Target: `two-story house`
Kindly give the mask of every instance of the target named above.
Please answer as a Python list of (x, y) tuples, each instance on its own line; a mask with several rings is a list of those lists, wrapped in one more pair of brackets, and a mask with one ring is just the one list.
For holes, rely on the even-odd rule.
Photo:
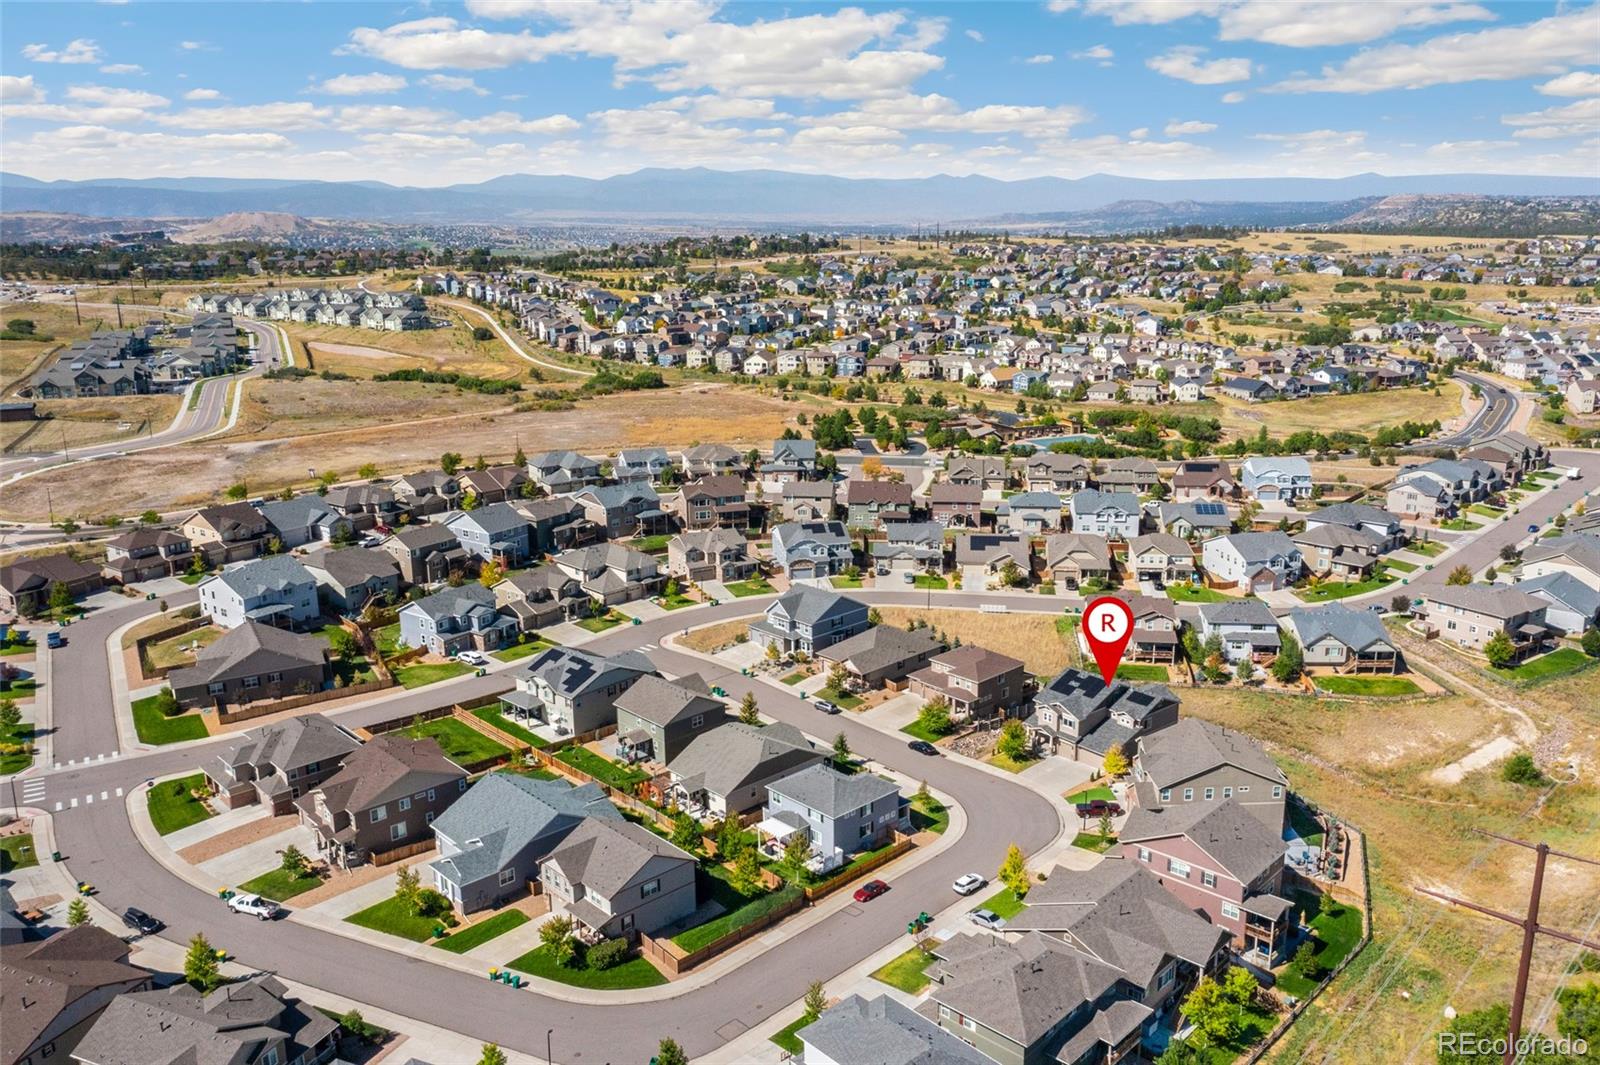
[(105, 541), (106, 559), (101, 568), (102, 577), (126, 585), (141, 581), (182, 574), (188, 570), (193, 557), (193, 548), (187, 537), (181, 531), (145, 526), (140, 526)]
[(1254, 456), (1243, 462), (1240, 471), (1240, 483), (1245, 493), (1260, 502), (1289, 502), (1310, 497), (1312, 490), (1312, 476), (1309, 463), (1301, 457), (1274, 457)]
[(1103, 536), (1109, 540), (1127, 542), (1139, 535), (1142, 513), (1137, 496), (1130, 492), (1108, 491), (1085, 489), (1074, 493), (1069, 502), (1072, 531)]
[(669, 763), (695, 738), (727, 721), (726, 705), (711, 696), (697, 674), (684, 677), (675, 682), (651, 674), (640, 677), (616, 698), (616, 754), (625, 761)]
[(291, 556), (279, 555), (256, 559), (205, 578), (197, 587), (201, 612), (222, 628), (231, 629), (251, 620), (287, 627), (296, 627), (313, 621), (321, 615), (316, 581), (302, 564)]
[(668, 506), (680, 517), (686, 529), (694, 530), (718, 527), (741, 530), (750, 525), (750, 508), (746, 498), (746, 484), (741, 478), (731, 475), (713, 475), (699, 478), (683, 486), (677, 494), (669, 500)]
[(365, 863), (374, 855), (432, 840), (428, 826), (467, 790), (467, 775), (460, 766), (446, 758), (433, 738), (411, 739), (402, 735), (378, 735), (347, 756), (339, 771), (294, 801), (302, 823), (316, 834), (316, 851), (330, 863), (346, 868)]
[(774, 563), (788, 574), (791, 581), (835, 575), (843, 572), (853, 561), (852, 542), (842, 523), (835, 521), (820, 522), (787, 522), (772, 529), (771, 550)]
[(1430, 631), (1440, 638), (1479, 653), (1496, 634), (1504, 633), (1513, 646), (1513, 660), (1518, 661), (1542, 651), (1553, 634), (1546, 622), (1549, 601), (1513, 586), (1480, 584), (1432, 588), (1422, 593), (1422, 605), (1414, 609), (1414, 616)]
[(522, 513), (507, 502), (496, 502), (468, 511), (454, 513), (445, 519), (444, 524), (455, 537), (464, 551), (482, 562), (492, 561), (504, 568), (515, 568), (523, 565), (531, 558), (531, 526)]
[(1030, 693), (1030, 682), (1023, 661), (973, 645), (967, 645), (946, 651), (932, 658), (926, 667), (911, 674), (909, 680), (910, 692), (925, 700), (943, 699), (948, 703), (953, 717), (960, 719), (981, 719), (1007, 713), (1023, 703)]
[(199, 651), (192, 665), (171, 670), (166, 680), (181, 707), (214, 707), (220, 705), (234, 705), (314, 693), (328, 687), (332, 680), (327, 643), (316, 636), (300, 634), (248, 619)]
[(590, 608), (591, 601), (576, 580), (554, 566), (545, 565), (519, 572), (495, 584), (492, 589), (496, 605), (501, 612), (513, 617), (522, 631), (530, 631), (583, 616)]
[(573, 493), (571, 498), (583, 508), (585, 518), (603, 530), (606, 538), (619, 539), (642, 535), (654, 535), (670, 527), (671, 517), (662, 507), (661, 499), (648, 483), (639, 480), (614, 484), (586, 486)]
[(334, 774), (347, 756), (362, 746), (354, 736), (324, 716), (310, 714), (253, 730), (231, 744), (220, 754), (202, 765), (214, 801), (230, 809), (258, 802), (277, 815), (292, 812), (293, 801)]
[(217, 565), (254, 557), (261, 554), (271, 533), (270, 523), (256, 509), (242, 502), (200, 508), (179, 521), (178, 530), (190, 543), (193, 548), (203, 552), (210, 563)]
[(1062, 526), (1062, 498), (1053, 492), (1035, 491), (1017, 492), (997, 505), (997, 526), (1027, 536), (1042, 536), (1058, 531)]
[(1265, 662), (1275, 658), (1281, 646), (1281, 637), (1277, 619), (1268, 605), (1259, 599), (1233, 599), (1199, 604), (1199, 636), (1206, 643), (1214, 636), (1220, 640), (1224, 657), (1232, 664), (1247, 659)]
[(1099, 764), (1113, 746), (1129, 754), (1140, 736), (1172, 726), (1178, 719), (1179, 700), (1161, 684), (1136, 685), (1116, 680), (1108, 686), (1098, 675), (1068, 667), (1034, 695), (1030, 713), (1025, 721), (1036, 746)]
[(697, 583), (708, 581), (738, 581), (747, 579), (756, 572), (759, 563), (749, 555), (748, 542), (744, 536), (730, 528), (709, 528), (676, 534), (668, 543), (667, 558), (667, 574), (672, 577)]
[(1128, 557), (1128, 568), (1141, 584), (1148, 582), (1158, 591), (1170, 584), (1191, 582), (1195, 576), (1195, 550), (1187, 541), (1169, 533), (1158, 532), (1136, 536), (1129, 542)]
[(564, 552), (553, 558), (553, 565), (579, 583), (583, 591), (598, 603), (608, 606), (637, 600), (657, 594), (666, 581), (659, 572), (655, 557), (617, 543), (606, 542)]
[(759, 469), (762, 479), (770, 483), (785, 484), (792, 481), (814, 479), (817, 475), (817, 446), (815, 441), (800, 439), (780, 439), (773, 442), (770, 460), (762, 464)]
[(570, 450), (556, 450), (532, 456), (528, 459), (527, 468), (528, 474), (537, 485), (552, 494), (573, 491), (587, 485), (601, 483), (603, 479), (599, 462)]
[(658, 483), (668, 471), (675, 468), (667, 449), (657, 446), (636, 448), (626, 448), (619, 450), (613, 465), (613, 476), (620, 481), (641, 481), (647, 483)]
[(1289, 787), (1286, 775), (1255, 741), (1245, 734), (1196, 718), (1184, 718), (1171, 727), (1139, 739), (1131, 768), (1140, 805), (1146, 807), (1207, 803), (1232, 799), (1274, 831), (1282, 831)]
[(1089, 463), (1080, 456), (1042, 451), (1035, 453), (1025, 461), (1023, 474), (1027, 491), (1052, 492), (1062, 496), (1086, 488), (1092, 479)]
[(319, 586), (319, 593), (326, 606), (337, 614), (356, 615), (369, 603), (391, 601), (398, 593), (400, 580), (398, 567), (390, 554), (361, 546), (319, 552), (306, 559), (305, 567)]
[(378, 549), (384, 551), (395, 561), (402, 579), (409, 585), (435, 584), (446, 580), (452, 571), (459, 572), (465, 569), (471, 556), (462, 548), (455, 534), (445, 524), (411, 524), (400, 528), (381, 542)]
[(869, 772), (847, 775), (820, 761), (767, 784), (763, 817), (756, 827), (758, 835), (784, 845), (798, 832), (807, 838), (824, 871), (839, 867), (857, 852), (876, 849), (892, 842), (895, 833), (910, 831), (910, 804), (893, 781)]
[(285, 500), (274, 500), (262, 503), (256, 507), (270, 526), (269, 538), (277, 538), (282, 549), (292, 549), (311, 543), (348, 542), (353, 535), (354, 529), (350, 519), (330, 506), (315, 493), (307, 493)]
[(982, 523), (983, 489), (981, 485), (941, 481), (932, 486), (929, 497), (930, 517), (943, 527), (976, 528)]
[(1290, 586), (1298, 580), (1304, 569), (1304, 559), (1300, 550), (1285, 532), (1272, 531), (1229, 534), (1204, 541), (1202, 545), (1202, 564), (1209, 577), (1219, 584), (1241, 586), (1257, 594)]
[(502, 704), (510, 716), (550, 726), (559, 734), (587, 734), (616, 721), (616, 700), (641, 677), (656, 673), (653, 665), (642, 653), (630, 651), (607, 657), (575, 648), (553, 647), (538, 653), (528, 664), (514, 674), (515, 689), (502, 695)]
[(1062, 533), (1047, 537), (1044, 544), (1045, 579), (1054, 583), (1058, 595), (1077, 591), (1087, 581), (1109, 582), (1113, 571), (1113, 562), (1110, 544), (1104, 536), (1086, 533)]
[(555, 912), (569, 915), (587, 931), (606, 938), (632, 937), (640, 933), (650, 934), (687, 917), (696, 910), (696, 858), (641, 826), (612, 818), (587, 818), (540, 864), (540, 880)]
[(750, 640), (761, 646), (776, 646), (780, 654), (799, 652), (810, 655), (859, 633), (869, 625), (867, 605), (826, 589), (809, 586), (795, 586), (775, 600), (762, 618), (749, 624)]
[(731, 721), (694, 736), (668, 764), (669, 778), (666, 799), (690, 810), (697, 816), (717, 818), (754, 811), (766, 800), (766, 785), (809, 765), (820, 763), (827, 752), (814, 748), (796, 727), (782, 722), (759, 727)]
[(490, 651), (504, 647), (515, 641), (518, 630), (516, 620), (498, 612), (494, 592), (478, 584), (472, 583), (447, 588), (407, 604), (399, 610), (400, 642), (407, 647), (425, 648), (432, 654), (448, 657), (465, 650)]
[(876, 530), (891, 522), (898, 523), (910, 522), (913, 514), (913, 494), (910, 484), (888, 480), (849, 480), (845, 486), (846, 526), (852, 530)]

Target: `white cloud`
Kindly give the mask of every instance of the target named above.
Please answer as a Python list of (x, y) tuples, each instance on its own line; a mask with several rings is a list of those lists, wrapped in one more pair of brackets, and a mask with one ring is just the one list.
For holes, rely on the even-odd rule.
[(103, 65), (99, 68), (100, 72), (113, 75), (136, 74), (142, 74), (146, 72), (140, 64), (119, 63)]
[(459, 116), (447, 110), (390, 104), (386, 105), (352, 105), (339, 108), (337, 117), (332, 124), (340, 130), (372, 130), (377, 129), (396, 130), (433, 131), (447, 129), (459, 124)]
[(359, 138), (366, 146), (365, 151), (378, 155), (408, 157), (417, 154), (457, 154), (478, 149), (478, 144), (468, 137), (456, 135), (435, 135), (411, 132), (390, 131), (386, 132), (361, 134)]
[(1194, 120), (1187, 121), (1173, 121), (1166, 124), (1163, 132), (1170, 137), (1197, 135), (1209, 133), (1217, 129), (1217, 124)]
[(155, 119), (162, 124), (186, 129), (219, 130), (246, 128), (273, 130), (297, 130), (321, 127), (332, 116), (332, 109), (307, 102), (273, 102), (260, 104), (187, 109), (173, 114), (159, 116)]
[(1092, 60), (1104, 62), (1113, 58), (1114, 54), (1113, 50), (1104, 44), (1096, 44), (1087, 49), (1072, 54), (1072, 59), (1087, 60)]
[(965, 36), (977, 43), (984, 43), (985, 39), (983, 33), (975, 29), (968, 29), (964, 31)]
[(1387, 0), (1381, 3), (1364, 0), (1253, 0), (1223, 8), (1219, 17), (1219, 37), (1223, 40), (1248, 40), (1288, 47), (1321, 47), (1362, 43), (1385, 37), (1399, 29), (1412, 29), (1458, 21), (1495, 19), (1493, 13), (1476, 3), (1437, 3), (1426, 0)]
[(325, 80), (315, 87), (315, 91), (330, 95), (348, 96), (385, 94), (397, 92), (407, 87), (407, 79), (398, 75), (375, 72), (361, 75), (340, 75)]
[(1128, 135), (1131, 140), (1140, 141), (1147, 139), (1150, 131), (1148, 127), (1139, 127), (1129, 131)]
[(1251, 134), (1251, 139), (1283, 146), (1281, 157), (1292, 158), (1298, 162), (1315, 159), (1335, 159), (1354, 162), (1377, 157), (1364, 149), (1368, 134), (1359, 130), (1337, 130), (1325, 128), (1299, 132)]
[(1273, 91), (1298, 92), (1370, 93), (1396, 89), (1412, 89), (1482, 80), (1502, 80), (1560, 73), (1571, 65), (1593, 61), (1596, 36), (1600, 31), (1600, 10), (1592, 6), (1521, 25), (1437, 37), (1414, 45), (1393, 44), (1362, 51), (1338, 65), (1324, 66), (1319, 77), (1293, 78), (1273, 86)]
[(1252, 62), (1246, 58), (1222, 58), (1211, 60), (1202, 60), (1203, 49), (1191, 46), (1180, 46), (1147, 60), (1146, 65), (1161, 74), (1195, 84), (1209, 85), (1248, 80), (1252, 72)]
[(91, 85), (75, 85), (68, 88), (65, 94), (67, 98), (76, 102), (93, 106), (136, 109), (140, 110), (165, 107), (171, 102), (167, 98), (153, 93), (114, 87)]
[(1053, 63), (1055, 58), (1052, 54), (1035, 54), (1026, 58), (1024, 62), (1029, 65), (1043, 65)]
[(568, 133), (580, 129), (581, 123), (565, 114), (556, 114), (537, 119), (526, 119), (507, 110), (484, 116), (468, 119), (462, 123), (476, 133), (520, 133), (542, 135)]
[(44, 63), (79, 64), (96, 64), (102, 62), (102, 53), (100, 47), (91, 39), (78, 38), (72, 40), (62, 49), (57, 51), (44, 44), (34, 43), (25, 45), (22, 49), (23, 56), (32, 61)]
[(143, 133), (92, 125), (77, 125), (39, 132), (18, 145), (34, 152), (49, 152), (59, 156), (94, 156), (125, 167), (130, 154), (184, 152), (189, 154), (183, 163), (190, 167), (213, 152), (235, 157), (240, 153), (275, 153), (291, 148), (292, 142), (276, 133), (211, 133), (192, 136), (154, 132)]
[(1108, 16), (1117, 25), (1137, 25), (1164, 24), (1200, 14), (1215, 15), (1224, 6), (1221, 0), (1087, 0), (1086, 9), (1088, 13)]
[(43, 102), (45, 96), (43, 90), (36, 85), (32, 75), (22, 76), (0, 75), (0, 103), (15, 104), (30, 104)]
[(471, 77), (436, 74), (430, 74), (421, 79), (421, 83), (426, 87), (440, 91), (457, 92), (470, 92), (479, 96), (485, 96), (490, 95), (489, 90), (479, 87)]
[(1502, 115), (1502, 123), (1516, 128), (1511, 136), (1526, 139), (1551, 139), (1600, 133), (1600, 95), (1533, 112)]
[(1235, 104), (1242, 103), (1247, 97), (1247, 93), (1240, 91), (1231, 91), (1226, 93), (1220, 98), (1222, 103), (1227, 104)]
[(1046, 5), (1046, 10), (1054, 14), (1060, 14), (1072, 10), (1078, 6), (1078, 0), (1047, 0)]
[(1592, 96), (1600, 95), (1600, 72), (1574, 71), (1535, 87), (1541, 94), (1561, 97)]
[(213, 50), (215, 47), (208, 42), (197, 40), (183, 40), (179, 42), (179, 49), (186, 51), (194, 51)]
[(897, 129), (915, 129), (949, 133), (1024, 133), (1032, 136), (1061, 135), (1090, 117), (1082, 108), (1070, 105), (1056, 106), (991, 104), (964, 110), (952, 99), (936, 94), (919, 95), (906, 94), (891, 98), (867, 101), (854, 109), (801, 119), (803, 125), (880, 126)]
[(223, 99), (224, 95), (218, 90), (210, 88), (197, 88), (185, 92), (183, 98), (188, 101), (198, 102), (203, 101), (213, 101)]

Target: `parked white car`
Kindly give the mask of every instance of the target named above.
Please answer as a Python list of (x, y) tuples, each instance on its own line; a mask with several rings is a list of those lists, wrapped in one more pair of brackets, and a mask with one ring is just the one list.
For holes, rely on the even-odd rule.
[(475, 667), (485, 667), (489, 665), (489, 660), (485, 655), (477, 651), (468, 650), (460, 652), (455, 656), (457, 661)]
[(255, 916), (262, 920), (270, 920), (278, 915), (280, 908), (276, 902), (254, 894), (236, 894), (227, 900), (228, 908), (238, 914)]
[(1000, 917), (992, 911), (987, 909), (979, 909), (969, 913), (969, 919), (980, 927), (993, 931), (1003, 930), (1006, 924), (1005, 919)]
[(981, 889), (987, 882), (985, 878), (976, 873), (967, 873), (955, 880), (952, 886), (954, 891), (959, 895), (966, 896), (970, 895)]

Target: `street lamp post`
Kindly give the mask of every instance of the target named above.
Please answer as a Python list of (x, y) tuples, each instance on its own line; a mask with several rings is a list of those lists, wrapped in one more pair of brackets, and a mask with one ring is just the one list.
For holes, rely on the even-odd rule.
[(546, 1054), (547, 1065), (553, 1065), (552, 1061), (551, 1044), (551, 1038), (553, 1034), (553, 1028), (547, 1029), (547, 1056)]

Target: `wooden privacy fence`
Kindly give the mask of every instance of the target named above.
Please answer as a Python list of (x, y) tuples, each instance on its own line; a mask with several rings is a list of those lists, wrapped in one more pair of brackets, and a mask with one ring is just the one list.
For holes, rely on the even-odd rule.
[(914, 846), (912, 839), (896, 830), (892, 844), (881, 852), (858, 864), (847, 865), (843, 870), (824, 881), (804, 887), (803, 895), (807, 902), (814, 902), (840, 889), (900, 856)]
[(436, 845), (436, 840), (431, 839), (379, 852), (371, 852), (371, 864), (375, 866), (385, 866), (434, 849)]
[(217, 711), (219, 724), (227, 725), (276, 713), (333, 700), (379, 691), (394, 686), (381, 680), (375, 680), (341, 688), (333, 688), (271, 701), (246, 704), (233, 708), (225, 708)]
[(680, 975), (771, 927), (809, 904), (803, 892), (776, 908), (695, 951), (686, 952), (668, 938), (657, 939), (641, 933), (638, 939), (641, 953), (657, 963), (673, 976)]
[(135, 643), (135, 650), (141, 671), (146, 679), (156, 679), (165, 678), (173, 669), (182, 668), (181, 664), (157, 667), (152, 665), (148, 656), (148, 648), (154, 644), (211, 625), (211, 618), (201, 616), (178, 621), (171, 625), (139, 638)]

